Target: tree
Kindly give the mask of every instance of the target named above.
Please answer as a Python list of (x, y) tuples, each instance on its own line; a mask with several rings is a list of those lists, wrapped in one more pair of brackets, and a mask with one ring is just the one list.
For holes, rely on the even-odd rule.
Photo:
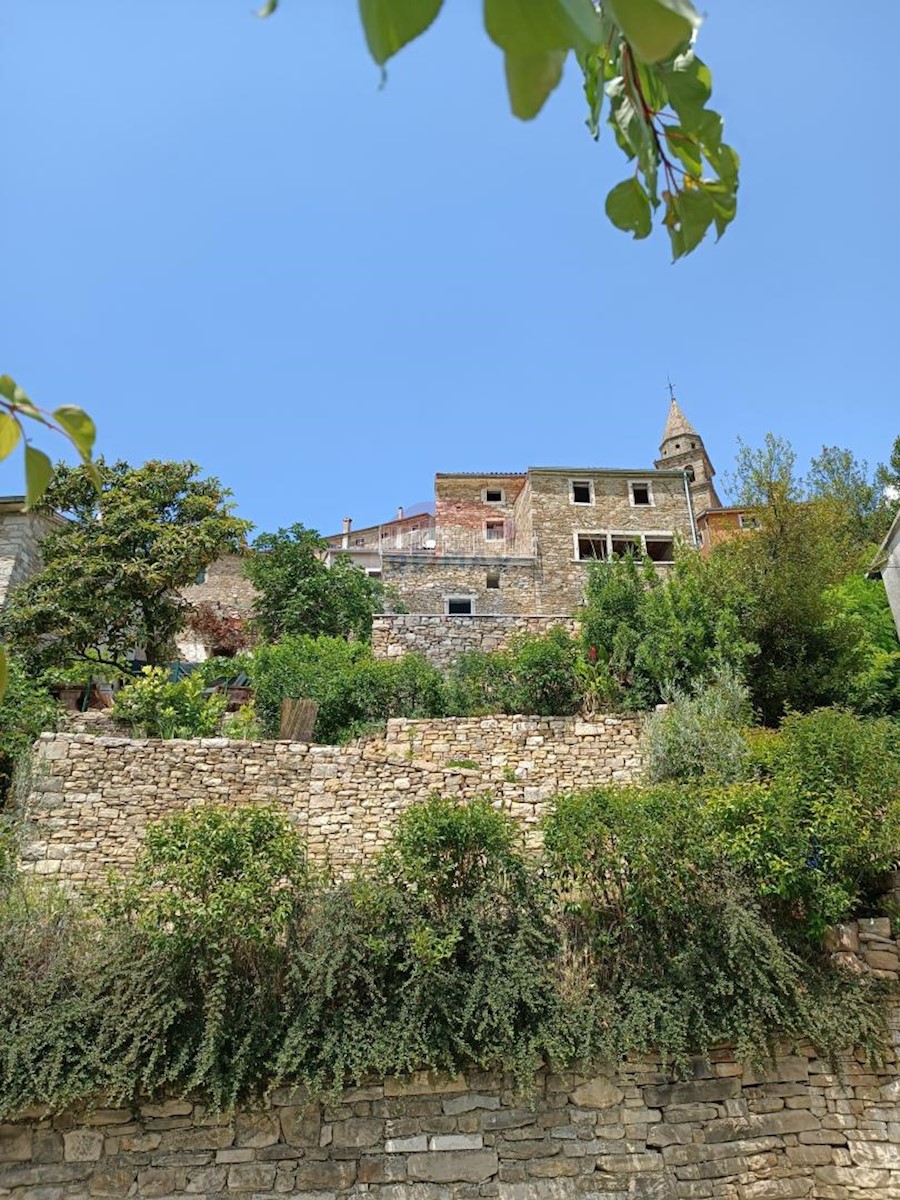
[[(0, 461), (6, 458), (22, 443), (24, 447), (24, 461), (26, 485), (26, 507), (33, 507), (39, 502), (52, 477), (53, 469), (47, 455), (33, 446), (28, 431), (36, 424), (62, 434), (71, 442), (88, 470), (92, 470), (91, 457), (96, 433), (93, 421), (83, 410), (75, 406), (60, 406), (52, 413), (35, 405), (21, 387), (8, 375), (0, 375)], [(2, 700), (9, 677), (9, 664), (4, 647), (0, 644), (0, 700)]]
[(17, 762), (29, 749), (42, 731), (55, 729), (60, 715), (60, 706), (41, 683), (29, 675), (20, 662), (13, 658), (9, 665), (9, 679), (6, 691), (0, 698), (0, 810), (10, 787)]
[(331, 568), (326, 565), (324, 557), (328, 544), (317, 532), (297, 523), (288, 528), (260, 535), (253, 543), (253, 551), (245, 563), (245, 572), (257, 591), (254, 607), (255, 624), (262, 637), (273, 642), (290, 635), (330, 636), (367, 640), (370, 636), (373, 616), (385, 610), (386, 594), (381, 583), (343, 557), (338, 557)]
[[(713, 85), (710, 71), (694, 52), (694, 39), (702, 20), (689, 0), (575, 0), (484, 0), (484, 25), (489, 37), (503, 51), (508, 93), (513, 114), (525, 121), (536, 116), (561, 79), (566, 61), (573, 54), (583, 74), (590, 132), (598, 138), (604, 100), (609, 99), (609, 122), (617, 145), (635, 165), (634, 173), (607, 194), (606, 213), (614, 225), (640, 239), (650, 235), (654, 212), (661, 209), (675, 260), (695, 249), (713, 226), (720, 238), (736, 213), (739, 167), (738, 154), (724, 142), (722, 116), (706, 107)], [(438, 17), (444, 0), (360, 0), (360, 14), (369, 51), (381, 70), (398, 51), (424, 33)], [(276, 11), (280, 0), (266, 0), (257, 14), (266, 18)]]
[(151, 664), (163, 658), (186, 619), (188, 609), (178, 593), (218, 556), (239, 549), (250, 524), (232, 515), (227, 492), (215, 478), (200, 479), (195, 463), (152, 461), (137, 469), (124, 462), (106, 464), (101, 458), (91, 470), (60, 465), (40, 504), (43, 510), (60, 513), (66, 518), (42, 543), (43, 566), (13, 593), (3, 617), (4, 634), (34, 669), (66, 664), (75, 659), (114, 665), (142, 645)]
[(888, 464), (879, 464), (876, 470), (875, 477), (876, 484), (882, 493), (894, 508), (900, 501), (900, 435), (898, 435), (893, 442)]
[(867, 463), (858, 461), (850, 450), (836, 447), (823, 447), (821, 453), (812, 460), (807, 483), (809, 497), (832, 501), (841, 512), (847, 534), (853, 544), (861, 550), (881, 542), (890, 524), (892, 507), (885, 501), (884, 491), (875, 478), (870, 478)]

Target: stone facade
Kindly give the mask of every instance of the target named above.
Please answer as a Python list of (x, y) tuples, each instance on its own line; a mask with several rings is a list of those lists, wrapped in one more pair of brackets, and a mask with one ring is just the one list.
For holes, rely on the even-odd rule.
[(133, 863), (147, 823), (200, 804), (274, 804), (284, 809), (307, 842), (312, 860), (346, 875), (386, 844), (396, 815), (410, 804), (437, 793), (469, 799), (491, 792), (496, 805), (522, 823), (529, 846), (539, 841), (538, 824), (550, 797), (561, 792), (640, 777), (640, 718), (609, 716), (593, 724), (574, 718), (496, 716), (425, 721), (391, 720), (386, 737), (337, 747), (284, 742), (247, 743), (222, 739), (156, 741), (62, 733), (42, 735), (35, 747), (31, 789), (25, 813), (28, 834), (21, 858), (23, 871), (77, 885), (102, 882), (109, 868), (126, 869)]
[(422, 1074), (364, 1082), (326, 1103), (314, 1103), (300, 1088), (278, 1087), (257, 1110), (217, 1115), (188, 1100), (171, 1099), (130, 1108), (95, 1107), (53, 1115), (37, 1109), (0, 1125), (0, 1195), (10, 1200), (68, 1200), (235, 1196), (263, 1200), (335, 1200), (366, 1195), (376, 1200), (570, 1200), (888, 1200), (900, 1196), (900, 1078), (900, 1009), (888, 1012), (894, 1048), (883, 1068), (873, 1069), (848, 1053), (838, 1074), (807, 1047), (787, 1049), (763, 1070), (740, 1065), (727, 1047), (695, 1061), (690, 1078), (673, 1078), (656, 1058), (631, 1059), (614, 1071), (584, 1075), (539, 1071), (535, 1095), (529, 1101), (517, 1096), (508, 1077), (474, 1072), (452, 1079)]
[(390, 553), (382, 557), (382, 581), (396, 588), (408, 610), (413, 613), (436, 615), (446, 613), (448, 599), (455, 597), (471, 599), (473, 613), (479, 615), (525, 615), (541, 611), (537, 564), (534, 559), (410, 555)]
[(215, 607), (223, 616), (247, 618), (251, 615), (256, 592), (243, 571), (243, 558), (238, 555), (225, 555), (209, 565), (195, 584), (189, 586), (182, 591), (183, 598), (192, 605), (209, 604)]
[(2, 607), (10, 591), (29, 577), (41, 564), (40, 541), (55, 523), (47, 517), (23, 511), (24, 497), (0, 498), (0, 607)]
[(385, 658), (397, 657), (410, 652), (420, 653), (438, 667), (446, 668), (462, 653), (470, 651), (491, 651), (504, 648), (515, 634), (542, 634), (559, 625), (574, 635), (579, 627), (574, 619), (563, 616), (501, 616), (483, 615), (455, 617), (439, 615), (388, 614), (374, 619), (371, 646), (376, 657)]

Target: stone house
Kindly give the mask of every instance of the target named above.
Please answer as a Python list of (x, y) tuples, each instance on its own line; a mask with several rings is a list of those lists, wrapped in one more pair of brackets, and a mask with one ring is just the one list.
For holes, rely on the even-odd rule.
[(29, 577), (40, 565), (40, 541), (54, 524), (63, 519), (25, 511), (25, 497), (21, 495), (9, 496), (0, 496), (0, 608), (2, 608), (10, 591)]
[(345, 554), (395, 588), (411, 613), (451, 616), (569, 614), (582, 602), (586, 563), (635, 551), (664, 567), (672, 562), (676, 540), (700, 546), (698, 515), (722, 509), (713, 481), (715, 471), (700, 437), (673, 397), (657, 458), (652, 467), (531, 467), (522, 472), (440, 473), (435, 476), (434, 515), (402, 519), (353, 534), (348, 520), (342, 533), (328, 538), (330, 558)]

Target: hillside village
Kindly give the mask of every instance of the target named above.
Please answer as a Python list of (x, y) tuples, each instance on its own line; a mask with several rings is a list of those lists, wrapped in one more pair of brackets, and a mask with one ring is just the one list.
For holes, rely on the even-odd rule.
[[(900, 958), (900, 644), (891, 615), (898, 525), (881, 490), (802, 492), (781, 467), (791, 456), (776, 438), (746, 460), (759, 491), (741, 506), (722, 506), (704, 442), (673, 398), (654, 467), (533, 467), (516, 474), (437, 474), (433, 507), (322, 538), (298, 525), (245, 548), (246, 526), (211, 504), (221, 494), (190, 467), (116, 468), (104, 478), (106, 504), (128, 488), (124, 519), (96, 520), (93, 499), (73, 517), (0, 503), (0, 581), (13, 670), (0, 710), (0, 1020), (14, 1050), (0, 1054), (0, 1193), (14, 1200), (212, 1196), (341, 1200), (561, 1200), (572, 1195), (608, 1200), (855, 1200), (900, 1194), (898, 1082)], [(129, 516), (147, 488), (170, 516), (203, 488), (205, 520), (218, 521), (198, 571), (192, 526), (166, 528), (166, 554), (184, 554), (180, 582), (157, 616), (175, 639), (147, 637), (172, 658), (148, 667), (133, 629), (152, 609), (156, 518)], [(84, 569), (86, 579), (120, 578), (136, 624), (83, 589), (58, 586)], [(115, 557), (140, 546), (142, 569)], [(123, 655), (104, 657), (107, 627)]]

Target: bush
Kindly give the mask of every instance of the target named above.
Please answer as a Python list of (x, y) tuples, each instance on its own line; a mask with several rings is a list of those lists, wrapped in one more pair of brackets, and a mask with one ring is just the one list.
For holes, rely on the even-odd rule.
[(0, 698), (0, 810), (3, 805), (11, 786), (17, 763), (30, 749), (33, 742), (42, 732), (55, 729), (62, 714), (60, 706), (41, 683), (29, 674), (17, 658), (11, 657), (9, 665), (9, 678), (6, 690)]
[(748, 689), (734, 672), (723, 667), (708, 685), (699, 687), (691, 694), (678, 693), (670, 701), (665, 710), (652, 714), (646, 722), (647, 768), (650, 782), (708, 780), (728, 783), (744, 777), (748, 770), (749, 752), (745, 731), (751, 719)]
[(759, 892), (784, 911), (801, 917), (815, 937), (828, 926), (855, 913), (876, 910), (885, 872), (900, 864), (900, 749), (895, 721), (862, 717), (840, 709), (823, 709), (807, 715), (794, 714), (785, 719), (778, 733), (755, 743), (754, 756), (761, 782), (757, 785), (711, 793), (710, 799), (729, 857), (752, 872)]
[(213, 736), (217, 733), (227, 702), (225, 696), (218, 693), (206, 694), (204, 681), (201, 675), (194, 673), (176, 682), (171, 682), (167, 671), (160, 667), (145, 667), (139, 678), (121, 688), (116, 696), (112, 712), (114, 719), (129, 727), (133, 735), (169, 739)]
[(550, 716), (575, 714), (581, 708), (582, 694), (578, 671), (578, 647), (572, 637), (561, 627), (556, 627), (541, 635), (522, 634), (512, 638), (507, 649), (491, 652), (471, 651), (460, 655), (450, 670), (447, 683), (448, 707), (453, 714), (464, 715), (502, 712), (506, 713)]
[(393, 716), (416, 717), (440, 716), (444, 711), (444, 691), (441, 673), (419, 655), (407, 655), (398, 659), (376, 660), (367, 645), (338, 638), (291, 637), (272, 645), (260, 646), (246, 666), (255, 690), (255, 707), (264, 731), (269, 738), (278, 736), (281, 700), (286, 697), (316, 700), (320, 706), (314, 733), (316, 741), (330, 743), (344, 741)]
[(832, 1053), (860, 1038), (877, 1040), (877, 1016), (857, 993), (860, 1009), (838, 1002), (840, 985), (832, 978), (817, 943), (792, 929), (792, 914), (783, 911), (777, 920), (761, 906), (753, 878), (736, 865), (717, 836), (716, 812), (699, 803), (694, 789), (672, 785), (645, 789), (606, 789), (558, 800), (545, 825), (545, 844), (551, 869), (567, 901), (566, 935), (569, 959), (578, 964), (584, 988), (601, 986), (614, 996), (619, 1046), (658, 1047), (684, 1062), (694, 1046), (732, 1041), (740, 1056), (752, 1058), (771, 1045), (778, 1030), (789, 1037), (810, 1036)]

